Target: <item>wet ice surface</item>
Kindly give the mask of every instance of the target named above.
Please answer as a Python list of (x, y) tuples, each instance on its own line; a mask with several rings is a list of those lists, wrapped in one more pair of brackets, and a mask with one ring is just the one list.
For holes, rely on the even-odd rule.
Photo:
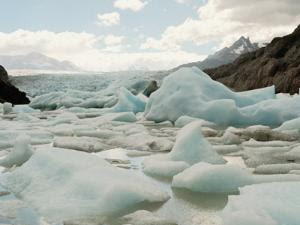
[[(129, 123), (114, 121), (106, 121), (102, 123), (100, 127), (94, 127), (95, 118), (87, 119), (80, 119), (76, 118), (75, 114), (68, 120), (61, 119), (65, 112), (63, 109), (58, 111), (33, 113), (30, 115), (38, 120), (16, 120), (18, 114), (10, 114), (10, 117), (3, 117), (0, 124), (1, 127), (7, 130), (0, 135), (2, 143), (10, 143), (0, 151), (2, 156), (1, 159), (6, 157), (12, 149), (18, 133), (30, 136), (34, 151), (41, 146), (52, 146), (57, 138), (68, 138), (68, 144), (73, 142), (76, 144), (81, 136), (77, 137), (75, 133), (81, 131), (83, 135), (81, 143), (77, 150), (88, 152), (96, 157), (100, 157), (105, 159), (113, 165), (123, 170), (128, 170), (132, 173), (138, 174), (156, 184), (163, 190), (169, 193), (171, 199), (164, 203), (152, 204), (145, 204), (138, 208), (129, 209), (125, 214), (135, 211), (137, 209), (146, 209), (153, 212), (160, 217), (174, 219), (180, 224), (198, 224), (203, 221), (208, 224), (218, 224), (219, 218), (215, 214), (216, 211), (221, 209), (226, 205), (227, 199), (227, 195), (218, 195), (196, 194), (186, 190), (171, 189), (171, 179), (165, 179), (158, 177), (153, 177), (145, 175), (142, 171), (142, 163), (147, 156), (152, 155), (167, 154), (166, 149), (158, 144), (162, 141), (174, 143), (178, 129), (168, 124), (158, 124), (147, 122), (139, 121), (135, 123)], [(47, 218), (45, 218), (20, 198), (6, 191), (0, 198), (0, 204), (1, 208), (0, 213), (1, 223), (6, 224), (46, 224)], [(91, 149), (98, 151), (99, 149), (93, 148), (94, 140), (89, 140), (89, 138), (94, 138), (108, 147), (103, 151), (92, 153)], [(138, 139), (128, 148), (127, 138), (135, 137), (138, 133), (142, 139)], [(108, 132), (110, 139), (105, 135), (101, 135), (97, 137), (97, 131)], [(10, 173), (10, 171), (1, 167), (1, 173), (6, 174)], [(108, 222), (114, 224), (118, 224), (119, 220), (113, 220)], [(237, 157), (231, 157), (234, 164), (235, 159), (240, 163)], [(60, 125), (60, 132), (53, 128)], [(119, 141), (114, 140), (115, 137), (119, 137)], [(139, 148), (144, 145), (148, 148)], [(96, 119), (101, 122), (101, 117)], [(82, 127), (83, 123), (88, 126)], [(72, 145), (70, 145), (70, 150), (72, 149)]]
[[(146, 121), (141, 118), (134, 123), (130, 114), (106, 115), (99, 116), (99, 114), (86, 116), (89, 112), (71, 112), (67, 108), (53, 111), (35, 112), (25, 114), (19, 113), (11, 113), (7, 115), (3, 115), (0, 121), (0, 143), (1, 147), (0, 156), (0, 161), (10, 153), (18, 136), (24, 134), (29, 136), (34, 151), (42, 146), (50, 147), (54, 145), (62, 148), (84, 152), (103, 159), (119, 169), (128, 171), (156, 184), (161, 189), (167, 192), (171, 196), (168, 201), (154, 204), (146, 203), (131, 207), (107, 220), (105, 224), (122, 224), (120, 217), (138, 210), (144, 209), (153, 212), (154, 217), (174, 220), (181, 225), (205, 224), (210, 225), (222, 224), (219, 213), (227, 204), (229, 194), (202, 193), (171, 187), (172, 179), (146, 175), (143, 171), (143, 161), (149, 157), (164, 157), (173, 148), (179, 129), (169, 123), (156, 124), (150, 121)], [(222, 155), (229, 165), (235, 165), (251, 172), (255, 169), (256, 173), (270, 171), (268, 174), (290, 173), (296, 176), (298, 169), (298, 149), (300, 144), (297, 138), (287, 139), (287, 134), (264, 127), (240, 128), (223, 128), (213, 127), (209, 128), (203, 127), (202, 131), (205, 137), (210, 143), (215, 151)], [(0, 224), (18, 224), (22, 225), (33, 224), (62, 224), (63, 221), (53, 223), (46, 217), (40, 214), (38, 209), (33, 209), (30, 204), (17, 195), (12, 194), (0, 186)], [(83, 218), (82, 220), (65, 222), (65, 224), (98, 224), (97, 218)], [(0, 184), (3, 174), (9, 174), (10, 170), (1, 168)], [(281, 180), (286, 178), (279, 177), (275, 179)], [(94, 112), (100, 111), (94, 108)]]

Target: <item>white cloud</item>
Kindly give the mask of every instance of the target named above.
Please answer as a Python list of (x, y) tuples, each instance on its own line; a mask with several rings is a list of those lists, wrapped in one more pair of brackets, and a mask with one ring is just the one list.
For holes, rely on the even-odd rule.
[(104, 42), (105, 44), (110, 46), (113, 45), (118, 45), (122, 43), (124, 39), (124, 36), (117, 36), (113, 35), (109, 35), (104, 38)]
[(97, 16), (97, 20), (98, 18), (97, 24), (104, 26), (109, 26), (118, 25), (120, 22), (120, 14), (117, 12), (111, 12), (113, 13), (99, 14)]
[(10, 33), (0, 33), (0, 50), (1, 54), (6, 55), (27, 54), (31, 52), (37, 52), (62, 60), (67, 60), (71, 61), (80, 67), (87, 70), (104, 71), (112, 71), (125, 70), (133, 68), (147, 68), (153, 70), (169, 69), (186, 62), (201, 60), (205, 57), (197, 54), (180, 51), (143, 52), (138, 52), (128, 53), (124, 51), (128, 47), (128, 44), (124, 43), (125, 38), (122, 36), (106, 35), (108, 36), (97, 36), (93, 34), (84, 32), (80, 33), (70, 32), (64, 32), (58, 33), (47, 31), (35, 31), (18, 30)]
[(214, 41), (219, 43), (221, 47), (231, 44), (235, 40), (242, 35), (250, 37), (253, 41), (262, 42), (267, 42), (276, 36), (281, 36), (290, 33), (298, 24), (300, 20), (300, 0), (252, 0), (251, 2), (238, 0), (208, 0), (207, 4), (198, 9), (199, 17), (195, 19), (188, 18), (182, 23), (176, 26), (170, 26), (164, 31), (160, 39), (157, 40), (149, 38), (141, 47), (145, 48), (162, 49), (178, 47), (187, 42), (191, 42), (197, 45), (205, 44)]
[(114, 7), (118, 8), (122, 10), (131, 10), (136, 12), (142, 10), (148, 3), (147, 1), (141, 0), (116, 0), (114, 3)]
[(151, 49), (162, 50), (170, 50), (174, 51), (175, 50), (179, 50), (180, 48), (181, 47), (177, 44), (173, 42), (166, 42), (163, 40), (157, 40), (153, 38), (147, 38), (145, 43), (142, 44), (140, 48), (143, 50)]

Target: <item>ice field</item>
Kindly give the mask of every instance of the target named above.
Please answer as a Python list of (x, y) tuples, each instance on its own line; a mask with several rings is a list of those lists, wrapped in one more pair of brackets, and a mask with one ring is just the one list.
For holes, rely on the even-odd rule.
[[(195, 68), (183, 68), (162, 80), (160, 75), (152, 73), (111, 74), (93, 75), (42, 75), (14, 78), (13, 83), (30, 94), (31, 101), (30, 105), (13, 106), (7, 103), (0, 105), (0, 224), (37, 225), (119, 225), (123, 224), (142, 225), (279, 225), (300, 225), (300, 99), (298, 95), (292, 96), (274, 93), (274, 87), (238, 93), (211, 79), (203, 72)], [(153, 79), (158, 80), (162, 86), (148, 98), (141, 93)]]

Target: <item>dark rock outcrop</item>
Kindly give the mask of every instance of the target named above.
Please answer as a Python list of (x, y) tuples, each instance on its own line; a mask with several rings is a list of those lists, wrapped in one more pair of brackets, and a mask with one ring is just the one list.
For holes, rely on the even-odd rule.
[(1, 103), (5, 102), (9, 102), (13, 104), (26, 104), (30, 103), (30, 100), (27, 98), (25, 93), (21, 91), (10, 83), (9, 80), (8, 74), (4, 67), (0, 65), (0, 101)]
[(144, 90), (143, 94), (148, 97), (150, 97), (150, 95), (154, 92), (159, 89), (157, 82), (154, 80), (152, 81), (151, 81), (147, 88)]
[(300, 24), (292, 34), (282, 37), (273, 39), (272, 42), (265, 47), (249, 53), (244, 54), (237, 58), (233, 63), (215, 68), (205, 70), (206, 73), (210, 75), (213, 79), (218, 81), (237, 91), (243, 91), (275, 85), (276, 89), (276, 92), (288, 93), (293, 94), (299, 92), (300, 82)]

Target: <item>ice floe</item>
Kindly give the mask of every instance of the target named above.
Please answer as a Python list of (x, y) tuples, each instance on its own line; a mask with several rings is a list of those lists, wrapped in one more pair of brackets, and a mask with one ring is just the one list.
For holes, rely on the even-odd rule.
[(28, 160), (33, 155), (33, 151), (31, 146), (30, 143), (30, 137), (26, 135), (22, 135), (18, 137), (15, 142), (14, 147), (5, 158), (0, 160), (0, 166), (6, 167), (9, 168), (15, 166), (20, 166)]
[(248, 186), (240, 189), (240, 195), (236, 196), (230, 196), (228, 203), (224, 210), (222, 211), (221, 215), (223, 219), (223, 225), (229, 225), (235, 224), (244, 225), (278, 225), (283, 224), (296, 225), (300, 224), (300, 219), (299, 215), (300, 207), (300, 196), (299, 192), (300, 188), (300, 182), (285, 182), (281, 183), (273, 183), (254, 185)]
[(96, 216), (108, 216), (135, 205), (144, 202), (163, 202), (169, 198), (168, 194), (162, 191), (156, 186), (143, 178), (127, 171), (116, 168), (103, 160), (90, 154), (61, 149), (41, 148), (35, 153), (28, 162), (17, 169), (6, 177), (4, 185), (15, 194), (19, 196), (42, 214), (53, 220), (62, 220), (75, 219)]

